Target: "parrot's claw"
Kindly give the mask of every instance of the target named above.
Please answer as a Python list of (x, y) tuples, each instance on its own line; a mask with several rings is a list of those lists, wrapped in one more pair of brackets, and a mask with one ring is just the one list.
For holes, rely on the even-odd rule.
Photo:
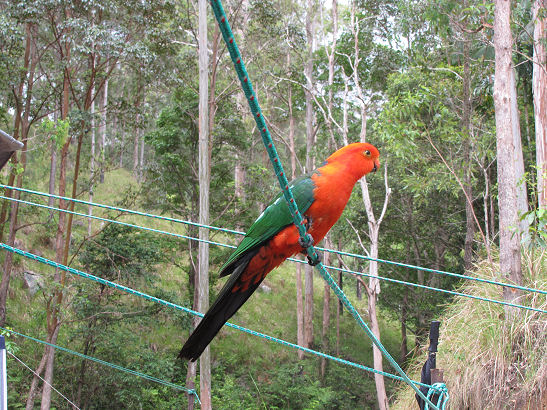
[(298, 240), (299, 244), (301, 245), (303, 249), (306, 249), (314, 245), (314, 241), (312, 236), (311, 236), (308, 232), (304, 238), (300, 237)]
[(303, 247), (303, 252), (306, 256), (308, 260), (308, 264), (312, 266), (316, 266), (317, 264), (321, 263), (322, 257), (316, 250), (315, 253), (316, 258), (313, 258), (308, 255), (306, 251), (308, 248), (314, 245), (314, 240), (312, 236), (311, 236), (308, 232), (304, 238), (300, 237), (298, 240), (299, 244)]
[(310, 266), (315, 266), (322, 262), (322, 254), (321, 254), (316, 251), (315, 254), (316, 258), (315, 262), (309, 255), (307, 255), (308, 263)]

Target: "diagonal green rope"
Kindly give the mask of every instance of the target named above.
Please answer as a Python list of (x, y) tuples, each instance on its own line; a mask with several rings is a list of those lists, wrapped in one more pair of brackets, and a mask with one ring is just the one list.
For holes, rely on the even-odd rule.
[(134, 375), (178, 390), (184, 391), (187, 393), (195, 396), (194, 401), (201, 403), (197, 392), (193, 389), (189, 389), (183, 386), (176, 384), (130, 369), (90, 356), (80, 353), (70, 349), (35, 338), (13, 330), (0, 327), (0, 329), (10, 334), (14, 334), (27, 339), (44, 345), (49, 346), (61, 351), (110, 367), (120, 371)]
[[(220, 0), (212, 0), (211, 5), (224, 39), (250, 108), (278, 179), (282, 191), (293, 218), (294, 224), (298, 228), (301, 238), (305, 240), (308, 236), (304, 222), (293, 196), (276, 149), (261, 111), (249, 77), (242, 59), (226, 15)], [(319, 259), (314, 247), (310, 245), (307, 249), (308, 256), (316, 263), (316, 268), (323, 278), (327, 282), (339, 299), (356, 320), (375, 345), (382, 353), (409, 386), (411, 386), (422, 399), (436, 409), (437, 408), (420, 390), (410, 379), (374, 334), (321, 263), (317, 263)]]
[[(471, 295), (465, 293), (433, 287), (406, 281), (380, 276), (375, 276), (362, 272), (356, 271), (325, 265), (326, 268), (342, 272), (347, 274), (368, 277), (373, 277), (383, 281), (435, 291), (446, 293), (451, 295), (465, 297), (482, 301), (504, 305), (527, 310), (536, 311), (542, 313), (547, 313), (547, 310), (523, 305), (516, 304), (504, 301)], [(204, 242), (213, 245), (234, 249), (236, 246), (175, 233), (133, 224), (125, 222), (76, 212), (41, 204), (35, 203), (28, 201), (0, 196), (0, 199), (5, 199), (28, 205), (30, 205), (89, 218), (105, 222), (112, 223), (162, 234), (176, 237), (186, 239)], [(287, 259), (293, 262), (305, 264), (305, 261), (293, 258)], [(336, 251), (329, 250), (333, 252), (338, 252)], [(544, 291), (537, 291), (541, 293)]]
[[(468, 280), (521, 290), (527, 292), (539, 293), (547, 295), (547, 291), (514, 284), (507, 283), (445, 271), (408, 264), (400, 262), (382, 259), (331, 249), (316, 247), (317, 250), (355, 258), (370, 261), (413, 269), (435, 274), (449, 276), (460, 279)], [(245, 235), (245, 233), (240, 231), (225, 228), (202, 224), (190, 221), (137, 211), (93, 202), (66, 197), (59, 196), (52, 194), (0, 184), (0, 188), (11, 189), (21, 192), (70, 201), (82, 204), (125, 213), (189, 225), (195, 226), (232, 234)], [(146, 227), (103, 218), (36, 203), (8, 197), (0, 195), (0, 199), (8, 200), (62, 212), (69, 213), (88, 218), (104, 221), (111, 222), (159, 233), (200, 241), (200, 239), (167, 232)], [(204, 241), (214, 245), (232, 247), (232, 246), (214, 242)], [(438, 288), (429, 288), (434, 290)], [(382, 280), (382, 277), (377, 277)]]
[[(0, 248), (18, 254), (27, 258), (59, 269), (80, 277), (100, 283), (123, 292), (137, 296), (154, 303), (160, 304), (196, 316), (203, 317), (203, 314), (183, 306), (164, 300), (99, 277), (64, 265), (20, 249), (12, 247), (0, 242)], [(252, 335), (292, 348), (304, 351), (304, 352), (369, 372), (379, 374), (400, 381), (405, 381), (402, 377), (385, 372), (382, 372), (372, 368), (327, 354), (307, 348), (255, 331), (227, 322), (227, 326)], [(415, 381), (411, 381), (418, 386), (430, 387), (430, 385)]]

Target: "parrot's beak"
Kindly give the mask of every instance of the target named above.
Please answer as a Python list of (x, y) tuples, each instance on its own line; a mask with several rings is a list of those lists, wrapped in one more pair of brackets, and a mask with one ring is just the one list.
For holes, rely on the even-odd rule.
[(372, 172), (376, 172), (379, 169), (380, 165), (379, 160), (375, 160), (374, 162), (374, 166), (373, 167)]

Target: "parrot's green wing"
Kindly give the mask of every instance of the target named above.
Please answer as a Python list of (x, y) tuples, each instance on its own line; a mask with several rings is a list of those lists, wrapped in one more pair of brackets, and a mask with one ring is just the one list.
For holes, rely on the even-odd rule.
[[(281, 191), (266, 208), (249, 229), (245, 236), (237, 248), (223, 266), (220, 271), (220, 277), (225, 276), (231, 273), (234, 262), (235, 262), (250, 251), (263, 244), (287, 226), (294, 223), (288, 206)], [(300, 213), (304, 214), (314, 201), (314, 196), (313, 192), (315, 185), (311, 178), (311, 175), (305, 175), (296, 179), (289, 184)]]

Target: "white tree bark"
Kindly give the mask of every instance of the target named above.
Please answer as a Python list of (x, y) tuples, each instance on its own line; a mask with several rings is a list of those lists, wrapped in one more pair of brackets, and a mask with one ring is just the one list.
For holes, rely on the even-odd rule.
[[(307, 143), (306, 166), (306, 172), (311, 172), (314, 168), (314, 161), (311, 151), (314, 144), (314, 135), (313, 124), (314, 120), (312, 91), (313, 85), (312, 75), (313, 73), (313, 59), (314, 27), (313, 0), (307, 0), (306, 26), (306, 30), (308, 45), (308, 53), (304, 68), (306, 80), (305, 102), (306, 108), (306, 137)], [(304, 318), (304, 334), (305, 346), (309, 347), (313, 342), (313, 270), (310, 265), (306, 265), (305, 270), (305, 295)]]
[(107, 77), (105, 80), (102, 98), (100, 101), (100, 112), (101, 118), (99, 132), (101, 140), (100, 143), (100, 153), (101, 157), (100, 162), (100, 183), (104, 183), (105, 161), (106, 142), (107, 120), (108, 91), (108, 86), (109, 82)]
[[(199, 58), (199, 189), (199, 220), (200, 224), (209, 224), (209, 198), (210, 176), (209, 149), (209, 116), (208, 105), (209, 98), (207, 32), (207, 0), (199, 0), (198, 48)], [(205, 313), (209, 307), (209, 247), (207, 243), (200, 241), (199, 246), (198, 297), (198, 304), (197, 308), (199, 312)], [(202, 409), (211, 409), (211, 380), (210, 357), (210, 350), (208, 346), (200, 357), (200, 396)], [(199, 239), (208, 241), (209, 235), (208, 228), (199, 228)]]
[[(369, 194), (368, 186), (365, 176), (360, 181), (363, 201), (368, 219), (370, 246), (369, 253), (372, 258), (378, 258), (378, 245), (379, 229), (386, 211), (391, 191), (387, 182), (387, 168), (385, 168), (385, 186), (386, 188), (383, 208), (380, 216), (376, 219)], [(358, 66), (360, 61), (359, 50), (359, 27), (356, 17), (356, 2), (352, 1), (351, 15), (352, 33), (354, 37), (354, 49), (353, 74), (354, 86), (361, 103), (360, 111), (361, 115), (361, 121), (360, 142), (366, 142), (367, 128), (366, 129), (367, 113), (367, 104), (365, 96), (361, 86), (361, 80), (359, 76)], [(370, 261), (369, 266), (369, 274), (371, 275), (367, 289), (368, 301), (368, 311), (371, 330), (378, 340), (381, 340), (379, 325), (376, 310), (377, 297), (380, 292), (380, 282), (377, 278), (378, 272), (378, 264), (374, 261)], [(384, 378), (382, 375), (375, 373), (375, 383), (378, 403), (380, 410), (387, 410), (389, 406), (385, 387)], [(383, 359), (381, 351), (373, 344), (373, 360), (374, 370), (383, 371)]]
[(543, 0), (535, 0), (533, 7), (534, 33), (533, 68), (533, 78), (532, 82), (534, 109), (536, 145), (536, 159), (538, 191), (538, 204), (539, 208), (547, 208), (547, 49), (545, 42), (547, 39), (547, 19), (546, 15), (547, 1)]
[[(511, 4), (509, 0), (496, 0), (495, 4), (494, 25), (495, 68), (494, 94), (495, 116), (497, 139), (498, 200), (499, 210), (500, 256), (500, 272), (507, 280), (521, 285), (522, 279), (520, 244), (520, 233), (513, 228), (518, 226), (516, 178), (514, 155), (514, 146), (511, 104), (512, 95), (511, 80), (513, 67), (512, 58), (512, 36), (510, 22)], [(521, 293), (511, 288), (504, 288), (504, 299), (508, 302), (514, 302)], [(506, 307), (506, 314), (508, 318), (513, 318), (517, 313), (516, 309)]]
[[(302, 278), (302, 266), (298, 263), (296, 266), (295, 279), (296, 277), (296, 307), (297, 329), (297, 344), (301, 346), (305, 346), (304, 329), (304, 312), (303, 301)], [(289, 124), (289, 129), (288, 136), (289, 142), (291, 169), (291, 178), (293, 181), (296, 177), (296, 173), (297, 161), (295, 147), (295, 121), (293, 109), (292, 83), (289, 83), (288, 96), (287, 102), (288, 106)], [(291, 67), (291, 51), (290, 48), (287, 52), (287, 66)], [(301, 350), (297, 350), (297, 356), (301, 361), (304, 357), (304, 352)]]
[[(96, 132), (95, 131), (95, 101), (92, 101), (90, 112), (91, 116), (91, 138), (90, 167), (90, 171), (91, 179), (90, 177), (89, 196), (89, 202), (93, 202), (94, 188), (95, 159)], [(92, 222), (93, 206), (89, 204), (88, 210), (88, 214), (91, 218), (88, 218), (88, 236), (91, 236), (92, 228)]]

